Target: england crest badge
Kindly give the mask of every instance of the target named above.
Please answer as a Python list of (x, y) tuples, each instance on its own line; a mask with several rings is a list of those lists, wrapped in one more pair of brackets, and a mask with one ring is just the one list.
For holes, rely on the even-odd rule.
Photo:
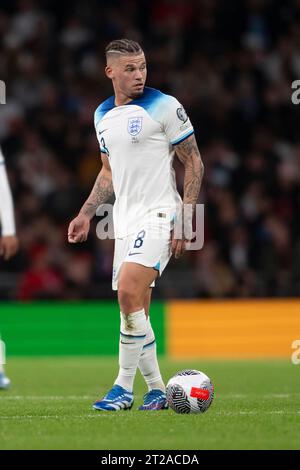
[(128, 121), (128, 128), (127, 126), (128, 132), (131, 136), (135, 136), (141, 132), (142, 128), (142, 117), (137, 117), (133, 118), (129, 118)]

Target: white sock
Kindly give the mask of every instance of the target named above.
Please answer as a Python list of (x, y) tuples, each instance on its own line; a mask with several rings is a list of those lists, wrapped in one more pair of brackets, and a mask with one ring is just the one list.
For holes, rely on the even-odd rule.
[(115, 383), (121, 386), (132, 393), (134, 380), (140, 356), (142, 351), (146, 336), (147, 323), (144, 308), (142, 310), (125, 315), (121, 311), (121, 330), (119, 348), (119, 373)]
[(5, 347), (4, 343), (1, 339), (1, 335), (0, 337), (0, 373), (4, 373), (5, 354)]
[(147, 324), (147, 332), (145, 342), (143, 348), (142, 353), (139, 360), (138, 366), (147, 384), (149, 391), (153, 389), (159, 389), (165, 392), (165, 385), (162, 379), (158, 363), (157, 356), (157, 349), (156, 344), (155, 337), (150, 321), (150, 317), (148, 317)]

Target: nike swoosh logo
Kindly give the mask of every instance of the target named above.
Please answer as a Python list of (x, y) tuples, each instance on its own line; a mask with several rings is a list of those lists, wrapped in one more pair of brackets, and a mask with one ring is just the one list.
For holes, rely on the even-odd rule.
[(109, 129), (104, 129), (103, 131), (99, 131), (99, 135), (100, 135), (106, 131), (107, 130)]
[(128, 253), (129, 256), (138, 254), (142, 254), (142, 252), (136, 252), (132, 253)]

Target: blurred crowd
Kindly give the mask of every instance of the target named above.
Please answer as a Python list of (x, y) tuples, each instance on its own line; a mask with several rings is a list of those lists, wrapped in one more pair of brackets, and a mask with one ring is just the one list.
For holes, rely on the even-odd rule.
[[(97, 239), (95, 218), (87, 244), (77, 245), (67, 244), (67, 227), (89, 193), (101, 166), (99, 149), (93, 125), (93, 115), (98, 104), (112, 94), (111, 84), (104, 74), (104, 48), (110, 40), (126, 37), (139, 41), (144, 49), (148, 63), (148, 85), (175, 96), (181, 101), (192, 120), (205, 167), (205, 173), (199, 203), (205, 203), (205, 242), (203, 250), (189, 252), (179, 261), (172, 260), (155, 290), (155, 297), (190, 297), (211, 298), (289, 296), (300, 296), (300, 107), (291, 102), (292, 82), (300, 78), (300, 0), (281, 1), (263, 0), (112, 0), (108, 1), (0, 0), (0, 78), (5, 81), (7, 89), (7, 105), (0, 105), (0, 139), (14, 196), (17, 226), (21, 244), (20, 254), (8, 263), (0, 262), (0, 298), (5, 299), (91, 299), (112, 297), (111, 280), (113, 241)], [(184, 167), (177, 159), (174, 163), (181, 194), (183, 187)]]

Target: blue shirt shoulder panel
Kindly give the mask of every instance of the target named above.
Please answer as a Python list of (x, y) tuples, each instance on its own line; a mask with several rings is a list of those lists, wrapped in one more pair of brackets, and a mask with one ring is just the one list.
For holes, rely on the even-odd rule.
[(145, 109), (150, 116), (155, 120), (159, 120), (159, 117), (164, 113), (163, 111), (166, 104), (172, 97), (163, 93), (155, 88), (145, 87), (144, 92), (142, 96), (128, 103), (130, 105), (135, 105), (140, 106)]
[[(174, 100), (173, 96), (167, 95), (156, 89), (149, 87), (145, 87), (142, 95), (128, 103), (128, 105), (134, 105), (139, 106), (145, 109), (151, 117), (155, 120), (159, 120), (159, 115), (164, 113), (164, 107), (170, 100)], [(98, 106), (95, 112), (95, 118), (94, 116), (95, 126), (102, 119), (104, 115), (112, 109), (116, 107), (114, 102), (115, 96), (113, 95)]]
[(94, 123), (96, 128), (97, 123), (102, 119), (105, 114), (115, 107), (114, 99), (115, 97), (116, 96), (112, 95), (98, 106), (95, 112), (94, 117)]

